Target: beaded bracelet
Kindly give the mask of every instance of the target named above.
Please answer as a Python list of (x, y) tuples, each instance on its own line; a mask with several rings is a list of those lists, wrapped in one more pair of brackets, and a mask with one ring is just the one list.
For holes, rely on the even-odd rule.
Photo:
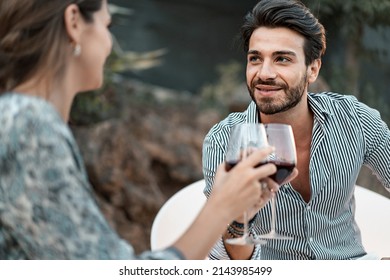
[(230, 224), (227, 228), (227, 231), (232, 238), (235, 238), (240, 237), (244, 235), (244, 231), (242, 230), (238, 230), (232, 226)]
[[(244, 224), (242, 223), (236, 222), (238, 221), (233, 221), (231, 225), (237, 228), (243, 229), (244, 228)], [(258, 213), (256, 213), (256, 214), (252, 219), (248, 221), (248, 228), (252, 228), (251, 227), (253, 224), (255, 220), (258, 215)]]
[[(232, 223), (228, 225), (227, 231), (231, 237), (235, 238), (243, 236), (244, 232), (244, 225), (245, 224), (234, 221)], [(248, 223), (248, 232), (251, 234), (255, 219), (258, 214), (256, 214)]]

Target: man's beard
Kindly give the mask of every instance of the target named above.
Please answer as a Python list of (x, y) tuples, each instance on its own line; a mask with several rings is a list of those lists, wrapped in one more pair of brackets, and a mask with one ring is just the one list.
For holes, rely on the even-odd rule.
[[(251, 87), (247, 86), (249, 92), (252, 99), (256, 104), (258, 110), (264, 114), (269, 115), (284, 112), (296, 106), (301, 100), (305, 90), (307, 83), (307, 76), (306, 73), (301, 81), (297, 86), (293, 88), (289, 88), (287, 84), (279, 84), (273, 81), (263, 81), (259, 79), (252, 83)], [(263, 97), (261, 102), (257, 101), (254, 95), (255, 86), (260, 85), (276, 86), (281, 88), (285, 92), (285, 96), (283, 101), (276, 104), (274, 97)]]

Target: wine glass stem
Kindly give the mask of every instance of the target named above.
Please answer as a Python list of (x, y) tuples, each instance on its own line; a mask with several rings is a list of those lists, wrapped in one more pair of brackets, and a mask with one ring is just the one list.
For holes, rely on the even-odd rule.
[(271, 232), (275, 232), (276, 224), (276, 193), (274, 193), (271, 199)]
[[(243, 215), (244, 221), (244, 231), (243, 236), (246, 237), (248, 236), (248, 215), (247, 211), (244, 211)], [(244, 160), (247, 156), (247, 148), (246, 146), (243, 150), (243, 158)]]
[(247, 211), (244, 211), (243, 215), (244, 221), (244, 231), (243, 236), (245, 236), (245, 238), (248, 234), (248, 222)]

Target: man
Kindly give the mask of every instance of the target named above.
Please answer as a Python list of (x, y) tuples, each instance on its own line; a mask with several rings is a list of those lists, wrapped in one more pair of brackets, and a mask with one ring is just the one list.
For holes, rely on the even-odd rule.
[[(203, 170), (206, 181), (205, 195), (209, 196), (217, 165), (223, 161), (231, 127), (235, 124), (249, 122), (276, 123), (286, 123), (292, 126), (296, 143), (298, 175), (279, 189), (277, 203), (277, 220), (276, 231), (291, 236), (292, 240), (271, 239), (264, 245), (232, 246), (223, 241), (233, 235), (240, 236), (241, 221), (234, 221), (210, 253), (210, 259), (354, 259), (366, 256), (359, 230), (354, 218), (355, 209), (354, 188), (361, 167), (365, 165), (372, 169), (386, 189), (390, 191), (390, 132), (377, 111), (357, 101), (355, 97), (329, 93), (308, 93), (308, 85), (316, 80), (321, 67), (321, 58), (326, 48), (325, 31), (323, 27), (305, 6), (298, 1), (278, 0), (262, 0), (246, 15), (241, 32), (244, 48), (247, 54), (246, 80), (249, 93), (253, 101), (249, 105), (246, 111), (232, 114), (211, 129), (204, 140), (203, 153)], [(250, 227), (254, 235), (266, 234), (270, 229), (270, 205), (266, 205), (252, 218)]]

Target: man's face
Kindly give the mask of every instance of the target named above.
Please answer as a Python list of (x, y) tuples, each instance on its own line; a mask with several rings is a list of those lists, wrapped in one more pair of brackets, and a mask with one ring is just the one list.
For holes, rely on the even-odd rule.
[(305, 65), (304, 44), (304, 37), (292, 30), (285, 28), (274, 28), (260, 27), (253, 32), (249, 42), (249, 49), (247, 55), (247, 67), (246, 72), (247, 86), (251, 97), (259, 109), (264, 114), (274, 114), (286, 111), (296, 106), (307, 92), (309, 68)]

